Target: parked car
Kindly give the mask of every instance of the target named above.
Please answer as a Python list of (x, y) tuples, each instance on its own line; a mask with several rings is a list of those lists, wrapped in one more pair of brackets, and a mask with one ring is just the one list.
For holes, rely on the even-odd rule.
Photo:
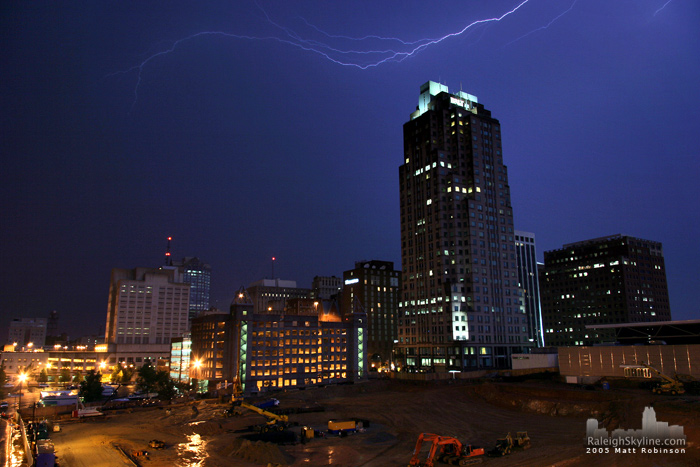
[(3, 412), (7, 411), (7, 410), (9, 407), (9, 405), (7, 401), (3, 401), (1, 402), (0, 403), (0, 411)]

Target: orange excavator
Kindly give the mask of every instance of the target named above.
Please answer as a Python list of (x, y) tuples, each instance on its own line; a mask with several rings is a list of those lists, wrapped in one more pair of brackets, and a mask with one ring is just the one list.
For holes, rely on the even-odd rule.
[[(454, 437), (442, 436), (430, 433), (421, 433), (418, 438), (412, 457), (409, 463), (409, 467), (434, 467), (435, 460), (448, 464), (461, 466), (465, 466), (481, 462), (485, 453), (485, 449), (463, 444)], [(423, 461), (420, 460), (420, 453), (423, 443), (430, 443), (428, 457)]]

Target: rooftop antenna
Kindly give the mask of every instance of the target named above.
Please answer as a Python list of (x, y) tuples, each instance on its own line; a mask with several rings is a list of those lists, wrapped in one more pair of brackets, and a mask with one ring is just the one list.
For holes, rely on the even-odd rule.
[(273, 256), (271, 259), (272, 276), (271, 279), (275, 280), (274, 270), (274, 266), (276, 259), (277, 258)]
[(172, 266), (171, 249), (171, 245), (172, 237), (168, 236), (170, 237), (167, 237), (167, 244), (165, 256), (165, 265), (168, 266)]

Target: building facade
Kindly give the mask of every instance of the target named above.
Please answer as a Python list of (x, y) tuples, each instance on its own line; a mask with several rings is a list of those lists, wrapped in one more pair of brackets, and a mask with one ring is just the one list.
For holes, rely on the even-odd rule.
[(252, 301), (255, 313), (264, 313), (268, 312), (283, 313), (287, 300), (294, 298), (311, 298), (311, 289), (301, 288), (297, 288), (296, 281), (276, 279), (263, 279), (253, 283), (246, 289)]
[(538, 264), (536, 258), (536, 250), (535, 237), (534, 233), (520, 231), (516, 230), (515, 235), (516, 254), (518, 271), (518, 278), (523, 299), (523, 303), (527, 317), (528, 338), (532, 344), (538, 347), (544, 347), (544, 337), (541, 308), (539, 283)]
[(546, 346), (591, 345), (613, 341), (615, 336), (610, 329), (588, 329), (586, 325), (612, 324), (663, 321), (671, 321), (671, 316), (663, 253), (661, 243), (617, 234), (565, 245), (561, 249), (544, 252), (545, 264), (541, 271), (540, 283)]
[(107, 345), (117, 345), (117, 352), (129, 353), (133, 351), (161, 353), (163, 358), (169, 358), (171, 339), (180, 337), (188, 331), (189, 299), (190, 285), (183, 282), (177, 269), (173, 268), (138, 268), (134, 269), (113, 269), (111, 277), (105, 339)]
[(31, 346), (38, 348), (42, 348), (45, 344), (48, 320), (45, 318), (15, 318), (10, 321), (9, 327), (7, 344), (15, 344), (19, 348)]
[(312, 297), (315, 299), (329, 300), (339, 294), (342, 290), (342, 279), (334, 276), (315, 276), (312, 282)]
[(518, 283), (513, 222), (507, 168), (503, 160), (500, 124), (475, 96), (462, 92), (450, 95), (447, 86), (432, 82), (421, 85), (418, 108), (404, 125), (404, 163), (399, 168), (402, 269), (402, 285), (397, 353), (410, 371), (437, 371), (510, 367), (511, 353), (519, 353), (528, 345), (527, 318), (523, 311)]
[(349, 316), (356, 311), (361, 311), (367, 314), (367, 329), (365, 339), (369, 359), (375, 367), (393, 361), (393, 346), (398, 337), (398, 312), (400, 271), (394, 269), (394, 262), (372, 260), (355, 262), (355, 268), (344, 272), (343, 277), (344, 285), (342, 297), (343, 301), (342, 308), (345, 316)]
[[(344, 320), (336, 309), (313, 305), (313, 299), (296, 299), (285, 313), (255, 313), (252, 298), (241, 288), (232, 302), (229, 314), (207, 315), (194, 319), (192, 327), (191, 378), (206, 379), (210, 386), (239, 378), (245, 394), (254, 394), (277, 388), (293, 388), (358, 380), (366, 376), (364, 337), (366, 317), (360, 314)], [(299, 303), (305, 300), (312, 304)]]
[(183, 282), (190, 285), (189, 308), (189, 316), (190, 320), (202, 313), (210, 308), (211, 266), (196, 257), (186, 257), (181, 261), (177, 262), (173, 262), (173, 266), (177, 267), (180, 273)]

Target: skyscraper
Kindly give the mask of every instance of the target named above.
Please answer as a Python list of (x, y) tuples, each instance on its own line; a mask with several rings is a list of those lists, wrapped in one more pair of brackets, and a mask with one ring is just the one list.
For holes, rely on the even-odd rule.
[(536, 259), (535, 237), (534, 233), (526, 232), (515, 230), (516, 246), (516, 253), (518, 269), (518, 277), (523, 297), (523, 303), (528, 321), (528, 339), (535, 345), (539, 347), (544, 347), (544, 341), (540, 296), (538, 266)]
[(210, 296), (211, 268), (209, 264), (205, 263), (196, 257), (185, 257), (182, 261), (172, 263), (179, 269), (183, 283), (190, 284), (190, 300), (189, 319), (192, 319), (210, 308)]
[(368, 357), (375, 365), (392, 361), (392, 351), (394, 342), (397, 338), (397, 326), (399, 283), (400, 271), (394, 270), (394, 262), (373, 260), (355, 262), (355, 268), (344, 272), (343, 307), (343, 312), (348, 315), (356, 311), (356, 302), (360, 304), (367, 316), (367, 328), (365, 341), (367, 349)]
[(587, 329), (585, 325), (665, 321), (671, 321), (671, 316), (663, 253), (661, 243), (617, 234), (564, 245), (561, 249), (543, 252), (545, 263), (540, 279), (543, 319), (546, 346), (591, 345), (613, 340), (615, 336), (613, 330)]
[(112, 269), (105, 337), (105, 343), (127, 345), (132, 344), (145, 349), (148, 345), (169, 353), (171, 338), (181, 337), (188, 329), (188, 318), (190, 286), (183, 283), (177, 269), (168, 269), (136, 268), (134, 269)]
[(510, 355), (528, 345), (527, 318), (522, 307), (518, 284), (512, 211), (507, 170), (503, 161), (500, 124), (475, 96), (462, 92), (450, 94), (446, 86), (431, 81), (421, 86), (418, 108), (404, 125), (404, 164), (399, 167), (401, 216), (402, 283), (397, 354), (409, 369), (443, 371), (454, 369), (503, 368), (510, 366)]

